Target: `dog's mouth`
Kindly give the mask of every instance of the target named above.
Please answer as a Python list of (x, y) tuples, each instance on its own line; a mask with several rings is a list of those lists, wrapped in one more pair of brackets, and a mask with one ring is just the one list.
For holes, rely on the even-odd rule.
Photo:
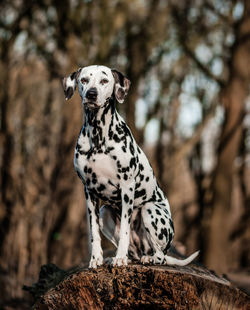
[(99, 108), (98, 103), (97, 105), (96, 101), (92, 101), (88, 100), (89, 101), (85, 101), (84, 103), (88, 108), (95, 109)]
[(98, 109), (103, 107), (108, 103), (111, 98), (112, 97), (108, 97), (104, 103), (104, 104), (99, 105), (97, 102), (98, 101), (86, 99), (85, 98), (84, 102), (83, 102), (86, 107), (90, 109)]

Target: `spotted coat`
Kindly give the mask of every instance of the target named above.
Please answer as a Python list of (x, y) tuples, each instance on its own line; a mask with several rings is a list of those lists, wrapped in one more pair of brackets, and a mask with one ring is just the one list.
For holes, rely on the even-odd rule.
[[(103, 66), (92, 66), (81, 68), (63, 80), (63, 83), (66, 99), (70, 98), (73, 94), (77, 85), (82, 101), (84, 112), (84, 123), (81, 129), (75, 149), (74, 162), (75, 169), (84, 185), (89, 217), (92, 249), (90, 267), (95, 268), (103, 263), (103, 256), (99, 229), (117, 248), (116, 256), (112, 260), (113, 265), (121, 266), (127, 264), (128, 258), (139, 260), (143, 263), (150, 263), (187, 264), (198, 254), (195, 253), (185, 260), (180, 261), (166, 255), (174, 235), (174, 229), (169, 204), (155, 177), (151, 166), (147, 158), (136, 142), (130, 130), (123, 119), (116, 110), (116, 102), (123, 102), (131, 82), (121, 73)], [(104, 202), (103, 206), (99, 209), (99, 200)]]

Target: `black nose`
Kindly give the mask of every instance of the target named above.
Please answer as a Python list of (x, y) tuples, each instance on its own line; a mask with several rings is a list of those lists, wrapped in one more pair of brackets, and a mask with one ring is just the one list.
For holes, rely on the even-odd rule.
[(95, 88), (91, 88), (87, 91), (86, 96), (86, 98), (90, 100), (96, 100), (97, 98), (97, 89)]

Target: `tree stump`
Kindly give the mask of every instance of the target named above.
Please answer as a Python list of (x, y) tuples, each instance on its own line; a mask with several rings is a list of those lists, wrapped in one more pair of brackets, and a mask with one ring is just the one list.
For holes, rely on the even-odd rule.
[(60, 269), (53, 264), (42, 266), (38, 283), (24, 289), (29, 290), (32, 295), (37, 299), (33, 309), (39, 310), (48, 309), (84, 309), (92, 310), (103, 309), (246, 309), (250, 309), (250, 297), (239, 289), (233, 286), (228, 279), (219, 277), (212, 272), (203, 267), (192, 264), (188, 266), (183, 267), (131, 264), (127, 267), (113, 267), (106, 265), (94, 270), (80, 268), (66, 272)]

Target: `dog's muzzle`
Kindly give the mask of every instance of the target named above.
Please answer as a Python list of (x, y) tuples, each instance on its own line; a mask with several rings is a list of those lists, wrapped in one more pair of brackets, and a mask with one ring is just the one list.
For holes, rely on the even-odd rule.
[(94, 88), (90, 88), (86, 93), (86, 97), (89, 101), (94, 102), (96, 101), (98, 93), (97, 95), (97, 89), (93, 87)]

